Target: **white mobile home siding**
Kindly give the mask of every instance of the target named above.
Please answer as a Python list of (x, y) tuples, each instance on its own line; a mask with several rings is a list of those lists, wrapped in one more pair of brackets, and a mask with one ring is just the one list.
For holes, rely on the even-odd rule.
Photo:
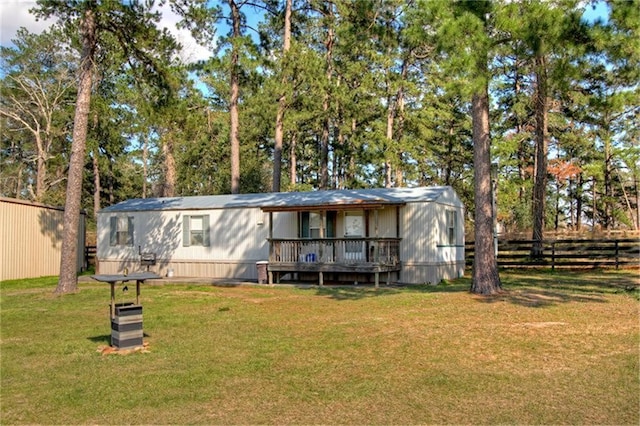
[[(437, 284), (440, 280), (457, 278), (464, 274), (464, 207), (453, 199), (448, 200), (444, 198), (443, 202), (423, 202), (409, 203), (403, 207), (401, 217), (402, 237), (400, 255), (403, 265), (400, 281), (408, 283), (426, 283)], [(446, 212), (451, 210), (457, 211), (457, 218), (456, 241), (454, 245), (449, 244), (446, 228)]]
[[(268, 259), (268, 215), (262, 212), (260, 208), (235, 208), (203, 210), (123, 212), (100, 215), (98, 226), (98, 253), (100, 273), (107, 274), (120, 272), (126, 267), (130, 270), (139, 270), (139, 252), (156, 254), (157, 262), (151, 269), (162, 275), (167, 275), (170, 269), (175, 276), (233, 277), (251, 279), (257, 278), (255, 262)], [(209, 216), (210, 246), (185, 246), (183, 240), (182, 224), (185, 216)], [(133, 246), (111, 246), (109, 242), (110, 216), (133, 217)]]
[[(0, 281), (5, 280), (59, 275), (63, 229), (63, 209), (20, 200), (5, 198), (0, 198)], [(77, 270), (80, 271), (84, 265), (85, 229), (85, 215), (81, 213), (78, 235), (78, 249)]]

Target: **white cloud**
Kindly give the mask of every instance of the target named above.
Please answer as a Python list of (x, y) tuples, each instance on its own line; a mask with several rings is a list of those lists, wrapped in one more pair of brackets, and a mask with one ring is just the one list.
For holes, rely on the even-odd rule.
[(45, 21), (41, 20), (37, 21), (35, 17), (28, 10), (36, 6), (36, 1), (26, 0), (0, 0), (0, 45), (5, 46), (11, 45), (11, 41), (15, 38), (17, 30), (21, 27), (27, 28), (30, 32), (39, 33), (49, 27), (55, 20), (49, 20)]
[[(51, 25), (56, 19), (35, 21), (37, 20), (28, 10), (36, 6), (36, 0), (0, 0), (0, 45), (5, 46), (11, 45), (11, 41), (15, 38), (17, 30), (21, 27), (27, 28), (31, 33), (40, 33)], [(180, 17), (172, 12), (168, 4), (165, 4), (160, 10), (162, 14), (162, 19), (159, 25), (160, 28), (167, 28), (183, 47), (180, 57), (184, 62), (193, 62), (205, 59), (211, 56), (211, 52), (209, 49), (199, 45), (191, 36), (188, 30), (179, 30), (177, 27)]]
[(158, 9), (162, 13), (162, 18), (159, 24), (159, 28), (167, 28), (169, 31), (183, 47), (180, 57), (183, 61), (188, 63), (206, 59), (212, 55), (211, 50), (198, 44), (193, 38), (188, 30), (180, 29), (177, 28), (177, 23), (181, 20), (180, 16), (172, 12), (168, 3), (165, 3), (162, 8)]

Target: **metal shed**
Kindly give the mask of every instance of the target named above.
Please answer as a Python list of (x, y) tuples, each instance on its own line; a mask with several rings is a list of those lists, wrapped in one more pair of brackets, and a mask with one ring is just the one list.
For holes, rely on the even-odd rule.
[(155, 271), (161, 275), (257, 280), (256, 262), (267, 261), (271, 282), (281, 279), (317, 279), (321, 284), (325, 279), (356, 282), (384, 280), (405, 283), (436, 283), (441, 280), (461, 276), (464, 271), (464, 207), (451, 187), (421, 187), (415, 188), (371, 189), (138, 199), (128, 200), (101, 210), (98, 215), (98, 242), (97, 255), (100, 273), (118, 273), (126, 267), (131, 270), (140, 269), (141, 255), (152, 253), (156, 260)]
[[(0, 281), (45, 276), (59, 275), (63, 227), (64, 209), (17, 199), (0, 197)], [(80, 271), (84, 265), (85, 229), (85, 214), (81, 213), (78, 235), (78, 249), (77, 270)]]

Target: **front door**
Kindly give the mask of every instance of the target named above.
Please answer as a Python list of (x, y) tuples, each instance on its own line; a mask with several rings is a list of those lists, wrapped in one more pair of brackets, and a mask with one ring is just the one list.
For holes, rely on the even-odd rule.
[[(365, 233), (365, 226), (363, 212), (345, 212), (345, 219), (344, 223), (345, 229), (344, 236), (347, 238), (363, 238)], [(365, 256), (364, 249), (364, 243), (361, 241), (345, 241), (345, 260), (358, 261), (364, 260)]]

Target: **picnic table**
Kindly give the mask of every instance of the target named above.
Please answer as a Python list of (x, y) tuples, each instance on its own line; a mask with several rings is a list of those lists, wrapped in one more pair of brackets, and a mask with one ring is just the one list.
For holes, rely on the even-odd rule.
[(115, 287), (118, 282), (122, 282), (123, 283), (135, 280), (136, 282), (136, 304), (140, 305), (140, 284), (141, 284), (150, 279), (160, 279), (160, 276), (152, 272), (137, 272), (129, 274), (119, 274), (97, 275), (93, 275), (92, 278), (98, 281), (109, 283), (111, 287), (111, 318), (115, 318)]

